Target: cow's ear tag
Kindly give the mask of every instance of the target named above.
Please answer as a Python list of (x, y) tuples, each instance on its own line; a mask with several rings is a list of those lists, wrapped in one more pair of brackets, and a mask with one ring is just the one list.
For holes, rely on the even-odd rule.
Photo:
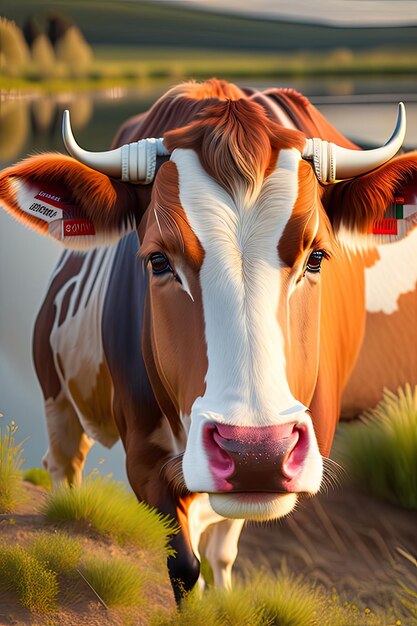
[(63, 241), (69, 238), (81, 236), (92, 236), (96, 235), (94, 226), (90, 219), (82, 218), (71, 218), (69, 219), (64, 219), (56, 220), (48, 225), (48, 231), (51, 236), (60, 241)]
[(381, 219), (374, 221), (372, 230), (372, 234), (397, 235), (398, 233), (398, 224), (396, 218), (388, 218), (386, 217)]
[(47, 223), (51, 223), (58, 219), (62, 219), (64, 214), (64, 207), (65, 203), (60, 195), (46, 188), (18, 179), (14, 181), (18, 205), (21, 210), (29, 215)]
[(397, 196), (394, 201), (395, 207), (395, 215), (396, 219), (403, 219), (404, 217), (404, 198), (401, 196)]
[[(387, 209), (383, 218), (374, 221), (372, 229), (372, 234), (383, 235), (393, 235), (403, 237), (406, 233), (409, 226), (407, 223), (408, 218), (417, 215), (417, 204), (407, 203), (402, 194), (397, 194), (392, 202)], [(413, 196), (412, 201), (416, 200)]]
[(95, 229), (93, 224), (67, 196), (65, 189), (60, 189), (58, 185), (50, 186), (44, 183), (34, 183), (18, 179), (15, 184), (19, 207), (26, 213), (48, 224), (48, 233), (57, 240), (62, 241), (68, 238), (90, 236), (95, 236)]

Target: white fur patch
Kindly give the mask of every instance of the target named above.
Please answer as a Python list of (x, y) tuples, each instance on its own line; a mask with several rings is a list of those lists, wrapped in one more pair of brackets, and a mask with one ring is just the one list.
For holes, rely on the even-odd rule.
[[(184, 476), (189, 490), (211, 492), (215, 489), (203, 443), (202, 429), (207, 421), (256, 427), (296, 421), (307, 425), (310, 437), (310, 447), (304, 470), (297, 481), (301, 491), (317, 492), (321, 481), (322, 463), (310, 418), (305, 412), (305, 407), (292, 396), (287, 380), (283, 333), (277, 319), (281, 290), (281, 263), (278, 253), (278, 243), (291, 216), (298, 194), (298, 170), (301, 154), (295, 149), (281, 150), (275, 171), (265, 181), (252, 201), (245, 201), (243, 192), (234, 199), (206, 173), (194, 151), (179, 149), (173, 152), (171, 159), (178, 168), (180, 201), (189, 221), (205, 252), (200, 274), (208, 363), (205, 395), (196, 399), (192, 408), (190, 430), (183, 462)], [(278, 500), (265, 515), (268, 520), (273, 513), (288, 510)], [(230, 517), (246, 517), (239, 504), (239, 513)], [(258, 506), (256, 515), (259, 520), (263, 516)], [(229, 515), (230, 508), (228, 504), (222, 514)], [(293, 506), (295, 499), (291, 496), (287, 500)]]
[(192, 414), (209, 412), (216, 415), (218, 421), (225, 421), (230, 424), (265, 425), (278, 423), (280, 412), (296, 406), (303, 409), (292, 396), (286, 380), (283, 334), (277, 322), (281, 282), (280, 273), (281, 266), (277, 250), (278, 242), (291, 215), (298, 193), (298, 167), (301, 153), (293, 149), (281, 151), (276, 170), (266, 179), (254, 204), (250, 206), (235, 200), (204, 171), (195, 152), (188, 150), (175, 150), (171, 158), (178, 167), (180, 200), (192, 228), (204, 248), (205, 255), (200, 274), (204, 312), (208, 358), (205, 396), (196, 401)]
[(248, 520), (257, 521), (268, 521), (281, 518), (289, 514), (295, 507), (297, 500), (297, 494), (293, 493), (283, 494), (244, 494), (238, 493), (232, 494), (226, 493), (224, 494), (210, 494), (210, 503), (214, 510), (220, 515), (234, 519), (239, 519), (243, 517)]
[(379, 258), (374, 265), (365, 269), (366, 309), (368, 313), (384, 313), (388, 315), (398, 311), (399, 296), (416, 290), (417, 276), (417, 228), (406, 237), (393, 243), (378, 247)]
[[(89, 398), (96, 382), (100, 366), (105, 360), (101, 331), (102, 312), (116, 247), (96, 249), (94, 261), (86, 277), (89, 264), (87, 257), (79, 274), (70, 279), (56, 295), (54, 302), (57, 311), (50, 337), (50, 342), (54, 357), (56, 370), (60, 378), (61, 387), (66, 397), (70, 399), (86, 434), (106, 447), (111, 447), (118, 439), (113, 414), (108, 414), (107, 423), (101, 425), (91, 417), (83, 415), (72, 396), (68, 383), (71, 379), (76, 381), (79, 392), (85, 400)], [(62, 324), (58, 326), (59, 319), (65, 296), (72, 283), (74, 285), (66, 317)], [(67, 259), (69, 253), (65, 253), (61, 266)], [(80, 296), (77, 312), (75, 312), (75, 304)], [(60, 362), (61, 360), (64, 372), (61, 372)]]

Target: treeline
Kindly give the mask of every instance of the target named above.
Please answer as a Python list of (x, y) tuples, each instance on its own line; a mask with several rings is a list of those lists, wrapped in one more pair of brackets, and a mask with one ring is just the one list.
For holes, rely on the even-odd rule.
[(0, 17), (0, 43), (1, 73), (10, 76), (17, 76), (28, 71), (32, 77), (60, 77), (64, 76), (79, 77), (84, 76), (90, 68), (93, 57), (92, 50), (78, 27), (71, 18), (59, 13), (50, 13), (45, 16), (26, 18), (21, 29), (16, 23), (4, 17)]

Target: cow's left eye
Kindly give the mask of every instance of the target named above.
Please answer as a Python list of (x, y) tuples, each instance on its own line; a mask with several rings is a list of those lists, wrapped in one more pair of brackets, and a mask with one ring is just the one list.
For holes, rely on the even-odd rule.
[(148, 258), (152, 266), (152, 271), (154, 275), (159, 275), (169, 271), (171, 272), (173, 271), (169, 261), (165, 254), (157, 252), (159, 253), (154, 253)]
[(306, 266), (306, 270), (312, 273), (316, 273), (320, 272), (321, 266), (322, 261), (326, 253), (322, 250), (316, 250), (311, 253)]

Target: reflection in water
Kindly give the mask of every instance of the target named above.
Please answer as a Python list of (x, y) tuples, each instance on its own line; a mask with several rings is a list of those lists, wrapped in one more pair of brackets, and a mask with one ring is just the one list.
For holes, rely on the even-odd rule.
[(16, 160), (25, 152), (30, 152), (38, 147), (37, 142), (41, 135), (45, 138), (53, 137), (60, 127), (63, 110), (67, 108), (71, 111), (71, 120), (75, 129), (79, 130), (88, 124), (93, 114), (93, 100), (89, 94), (82, 94), (75, 99), (44, 97), (29, 99), (17, 99), (2, 100), (0, 108), (0, 161), (2, 165)]
[[(63, 110), (69, 107), (73, 126), (76, 131), (85, 131), (85, 139), (91, 148), (99, 150), (108, 148), (120, 124), (131, 116), (147, 110), (164, 91), (171, 86), (163, 84), (139, 90), (129, 90), (125, 88), (116, 87), (97, 93), (73, 93), (69, 92), (46, 96), (6, 98), (3, 93), (0, 109), (0, 168), (33, 151), (54, 150), (63, 151), (60, 130)], [(345, 96), (347, 100), (363, 94), (384, 94), (389, 100), (392, 93), (392, 103), (397, 101), (397, 94), (412, 94), (412, 102), (416, 101), (416, 83), (413, 76), (401, 76), (386, 82), (380, 77), (350, 78), (333, 79), (335, 78), (286, 79), (282, 81), (280, 86), (293, 88), (303, 93), (313, 101), (317, 97), (322, 104), (327, 96), (335, 96), (342, 101)], [(275, 85), (261, 80), (255, 84), (252, 80), (252, 86), (261, 89), (270, 88)], [(89, 123), (94, 117), (95, 129), (87, 129)], [(248, 85), (242, 79), (240, 85)], [(343, 125), (339, 130), (345, 132)], [(404, 100), (410, 102), (410, 98)]]
[(62, 114), (65, 109), (69, 109), (71, 116), (71, 122), (76, 130), (79, 130), (88, 124), (93, 114), (93, 102), (92, 97), (88, 94), (79, 94), (76, 99), (69, 100), (61, 99), (57, 102), (56, 111), (58, 117), (59, 125), (61, 124)]
[(5, 162), (13, 160), (21, 151), (26, 141), (30, 126), (29, 121), (27, 101), (21, 100), (15, 100), (13, 101), (6, 101), (1, 103), (0, 112), (0, 160)]
[(41, 133), (49, 133), (53, 126), (56, 107), (56, 103), (50, 98), (35, 99), (31, 105), (31, 109), (32, 129), (35, 136)]

